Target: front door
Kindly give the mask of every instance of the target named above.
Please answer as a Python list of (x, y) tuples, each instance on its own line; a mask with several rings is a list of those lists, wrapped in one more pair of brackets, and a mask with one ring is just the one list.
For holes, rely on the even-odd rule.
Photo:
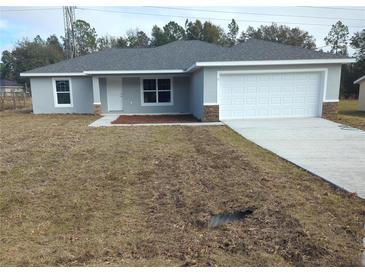
[(116, 77), (108, 77), (107, 80), (107, 95), (108, 111), (120, 111), (123, 109), (122, 104), (122, 78)]

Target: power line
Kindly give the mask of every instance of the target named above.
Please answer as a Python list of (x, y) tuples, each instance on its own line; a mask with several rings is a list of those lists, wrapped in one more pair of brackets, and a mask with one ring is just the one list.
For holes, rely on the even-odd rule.
[(358, 11), (365, 12), (365, 9), (359, 8), (360, 9), (351, 8), (335, 7), (325, 7), (309, 6), (299, 6), (297, 7), (304, 8), (321, 9), (328, 9), (341, 10)]
[(179, 8), (171, 7), (165, 7), (145, 6), (148, 8), (166, 9), (173, 10), (197, 11), (206, 12), (216, 13), (237, 14), (258, 15), (259, 15), (283, 17), (295, 17), (308, 18), (325, 19), (329, 19), (340, 20), (338, 19), (345, 20), (356, 20), (365, 21), (365, 18), (361, 19), (357, 18), (337, 18), (333, 17), (315, 16), (298, 15), (278, 14), (263, 13), (249, 12), (232, 11), (212, 10), (185, 8), (177, 7)]
[[(218, 18), (210, 17), (206, 17), (184, 16), (180, 15), (164, 14), (155, 14), (140, 12), (120, 11), (99, 9), (93, 8), (81, 8), (77, 7), (78, 10), (94, 11), (103, 12), (113, 13), (132, 14), (137, 15), (156, 16), (182, 18), (186, 19), (187, 18), (191, 18), (207, 20), (216, 20), (227, 21), (231, 21), (231, 19)], [(275, 21), (253, 20), (248, 20), (238, 19), (235, 21), (240, 22), (246, 22), (267, 23), (276, 23), (280, 24), (297, 25), (304, 25), (323, 26), (330, 27), (333, 25), (325, 24), (315, 23), (293, 22)], [(350, 28), (363, 28), (363, 26), (347, 26)]]
[(59, 7), (55, 7), (53, 8), (37, 8), (21, 9), (9, 9), (3, 10), (5, 9), (0, 9), (0, 12), (14, 12), (31, 11), (42, 11), (55, 10), (59, 10), (63, 9)]

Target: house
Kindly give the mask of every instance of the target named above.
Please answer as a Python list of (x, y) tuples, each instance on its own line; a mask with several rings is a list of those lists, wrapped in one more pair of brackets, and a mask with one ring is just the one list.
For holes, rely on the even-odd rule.
[(0, 79), (0, 93), (4, 93), (4, 91), (6, 95), (7, 94), (13, 92), (22, 92), (24, 91), (24, 87), (20, 84), (17, 82), (13, 80), (10, 80)]
[(229, 48), (195, 40), (174, 42), (154, 48), (118, 49), (109, 49), (21, 73), (21, 76), (30, 77), (33, 99), (33, 113), (91, 113), (102, 114), (113, 113), (136, 114), (182, 114), (190, 113), (204, 121), (244, 118), (263, 118), (333, 116), (337, 114), (341, 71), (341, 64), (354, 62), (355, 60), (342, 56), (260, 40), (252, 39)]
[(365, 111), (365, 75), (354, 81), (354, 84), (359, 84), (359, 93), (358, 106), (358, 110), (363, 111)]

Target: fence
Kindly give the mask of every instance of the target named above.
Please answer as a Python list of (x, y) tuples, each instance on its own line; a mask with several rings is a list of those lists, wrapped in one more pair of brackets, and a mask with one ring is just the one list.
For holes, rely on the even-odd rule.
[(0, 87), (0, 111), (7, 110), (27, 109), (31, 109), (32, 108), (31, 97), (30, 93), (26, 92), (24, 88), (22, 87)]

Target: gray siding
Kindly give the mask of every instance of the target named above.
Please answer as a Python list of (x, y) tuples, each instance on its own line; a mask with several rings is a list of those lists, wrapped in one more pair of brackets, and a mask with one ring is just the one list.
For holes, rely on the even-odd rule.
[(191, 112), (196, 118), (201, 119), (202, 119), (203, 113), (203, 102), (204, 80), (204, 73), (203, 69), (202, 69), (193, 73), (191, 77), (190, 88), (191, 91), (190, 96), (190, 104)]
[(92, 81), (90, 77), (71, 77), (72, 95), (73, 107), (55, 107), (54, 101), (52, 77), (38, 77), (36, 78), (32, 78), (30, 79), (32, 94), (33, 112), (36, 114), (59, 113), (93, 113), (93, 102)]
[[(189, 83), (190, 81), (189, 77), (186, 76), (182, 77), (173, 77), (173, 105), (169, 106), (141, 106), (141, 94), (140, 77), (123, 77), (122, 84), (122, 88), (123, 108), (122, 112), (127, 113), (186, 113), (190, 113), (190, 107), (189, 103), (190, 91)], [(102, 109), (104, 113), (108, 111), (107, 108), (107, 99), (106, 92), (107, 88), (103, 81), (102, 81), (100, 86)], [(157, 76), (151, 76), (152, 78)]]
[(358, 106), (358, 110), (363, 111), (365, 111), (365, 80), (362, 80), (359, 84), (359, 93)]
[(325, 100), (338, 100), (339, 98), (340, 79), (341, 73), (341, 65), (337, 64), (327, 65), (300, 65), (272, 66), (266, 66), (234, 67), (208, 67), (204, 68), (204, 104), (217, 103), (217, 71), (252, 70), (262, 70), (285, 69), (300, 69), (323, 68), (328, 68), (328, 76), (326, 94)]

